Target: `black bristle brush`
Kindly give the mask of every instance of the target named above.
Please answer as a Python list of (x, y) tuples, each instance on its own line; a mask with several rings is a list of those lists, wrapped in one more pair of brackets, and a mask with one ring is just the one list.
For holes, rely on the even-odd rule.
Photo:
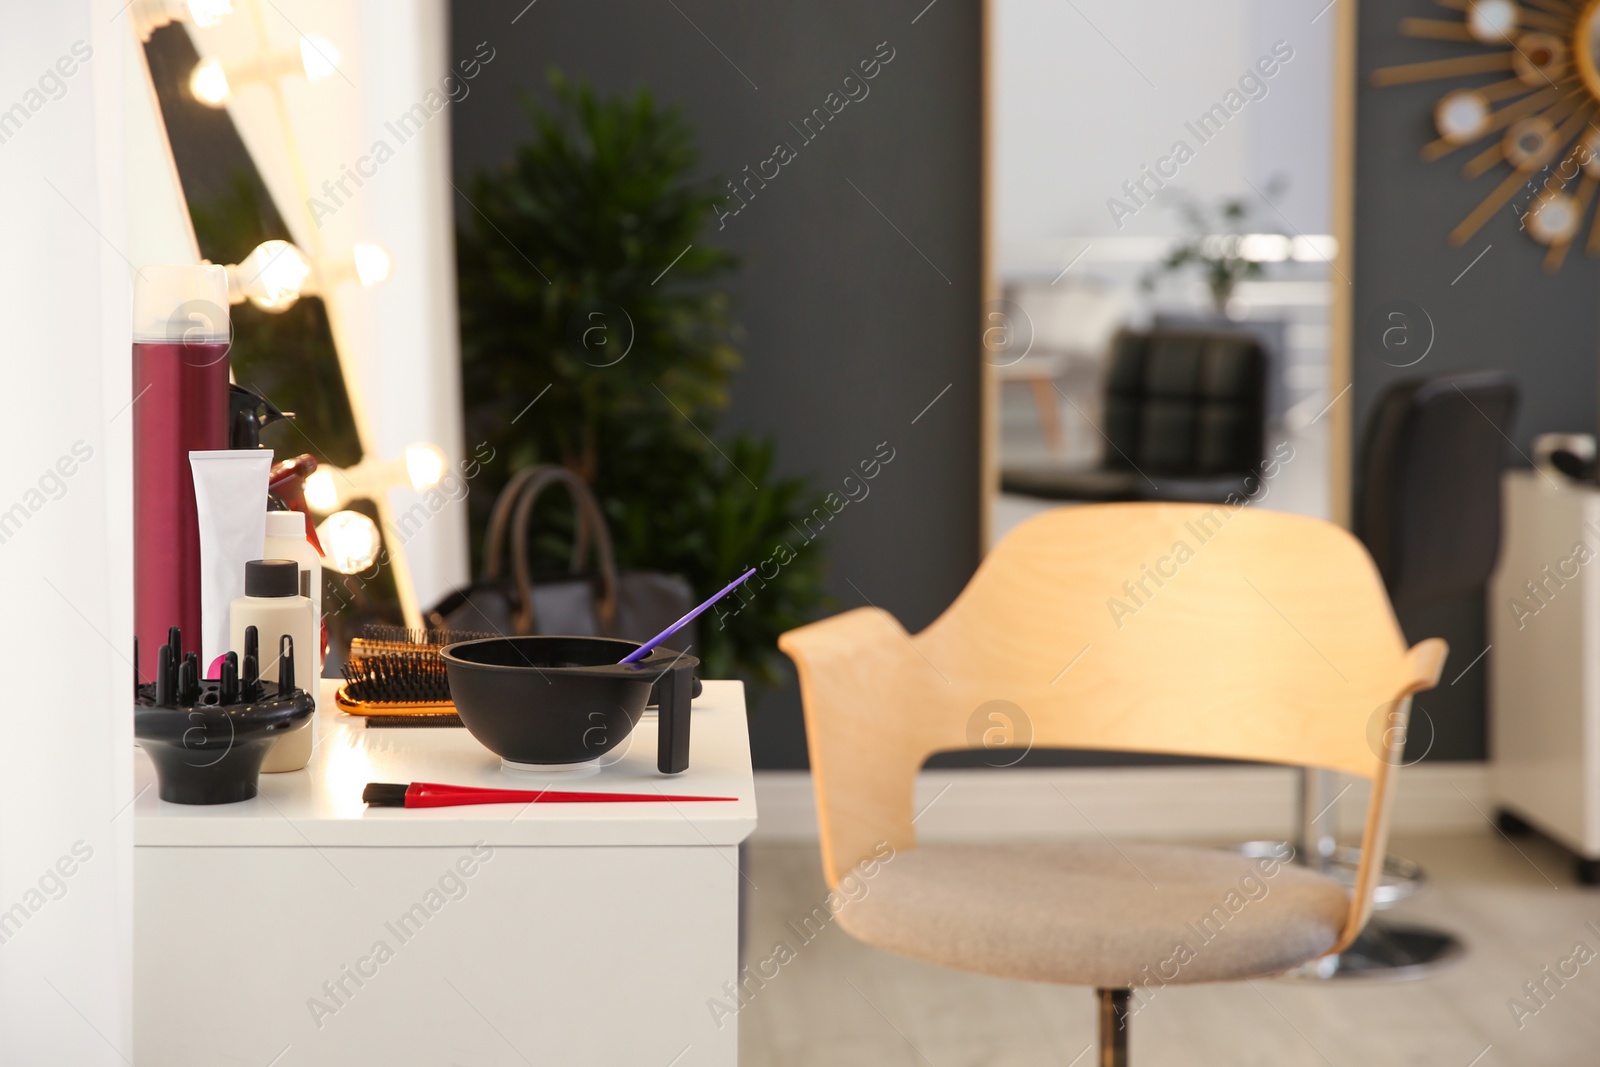
[(449, 690), (445, 664), (439, 653), (444, 646), (455, 642), (495, 636), (487, 633), (439, 629), (412, 629), (400, 626), (369, 624), (353, 642), (344, 669), (345, 684), (336, 692), (336, 704), (347, 713), (369, 717), (369, 725), (459, 725)]
[(336, 692), (336, 704), (347, 713), (359, 715), (433, 715), (454, 713), (444, 661), (435, 652), (418, 650), (369, 653), (351, 656), (344, 665), (345, 684)]
[(372, 702), (427, 703), (441, 704), (451, 702), (445, 665), (440, 657), (415, 653), (393, 652), (352, 657), (346, 665), (345, 674), (352, 699)]

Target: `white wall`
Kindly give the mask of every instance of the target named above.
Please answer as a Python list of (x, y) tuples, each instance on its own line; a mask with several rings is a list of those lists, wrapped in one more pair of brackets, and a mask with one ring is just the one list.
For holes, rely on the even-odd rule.
[[(1265, 209), (1279, 225), (1306, 233), (1328, 233), (1331, 118), (1331, 13), (1316, 18), (1321, 3), (1275, 0), (1073, 0), (996, 0), (996, 221), (1001, 276), (1061, 269), (1087, 238), (1166, 237), (1181, 232), (1180, 220), (1160, 196), (1141, 208), (1121, 188), (1185, 140), (1195, 153), (1168, 185), (1206, 199), (1251, 193), (1247, 180), (1263, 187), (1275, 172), (1289, 177), (1288, 193), (1274, 199), (1290, 222)], [(1278, 40), (1293, 48), (1293, 58), (1266, 81), (1266, 95), (1245, 104), (1207, 144), (1185, 127), (1218, 102)], [(1118, 226), (1106, 205), (1118, 196), (1137, 211)]]
[[(14, 520), (0, 546), (0, 587), (6, 590), (6, 610), (0, 613), (0, 662), (12, 683), (4, 745), (0, 747), (0, 1064), (114, 1065), (131, 1057), (132, 663), (131, 547), (130, 326), (131, 271), (123, 178), (124, 74), (129, 28), (119, 0), (57, 0), (21, 10), (12, 4), (0, 42), (0, 112), (12, 119), (0, 149), (0, 199), (6, 204), (0, 272), (0, 320), (5, 323), (4, 465), (0, 465), (0, 511)], [(56, 65), (76, 47), (93, 53), (64, 79)]]

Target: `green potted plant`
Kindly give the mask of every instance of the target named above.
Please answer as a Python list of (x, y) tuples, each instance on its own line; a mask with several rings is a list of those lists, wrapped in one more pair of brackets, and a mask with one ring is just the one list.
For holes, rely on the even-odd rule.
[[(1265, 268), (1258, 250), (1252, 249), (1245, 239), (1248, 234), (1264, 234), (1287, 239), (1275, 225), (1257, 220), (1257, 197), (1225, 197), (1208, 206), (1192, 196), (1182, 194), (1176, 205), (1188, 234), (1172, 246), (1157, 266), (1143, 275), (1142, 284), (1147, 291), (1153, 289), (1162, 276), (1198, 268), (1207, 287), (1215, 314), (1222, 318), (1230, 317), (1229, 306), (1240, 281), (1264, 277)], [(1278, 178), (1268, 183), (1265, 197), (1269, 199), (1281, 192), (1285, 184)]]
[[(657, 106), (648, 91), (606, 100), (552, 72), (553, 103), (524, 99), (533, 133), (505, 166), (475, 175), (462, 186), (457, 247), (466, 427), (469, 443), (486, 442), (497, 455), (475, 482), (470, 499), (476, 529), (482, 530), (495, 494), (516, 468), (539, 461), (563, 463), (591, 481), (612, 526), (620, 566), (682, 573), (703, 597), (772, 553), (815, 504), (805, 480), (777, 475), (773, 442), (750, 435), (716, 436), (716, 419), (728, 402), (730, 377), (740, 363), (728, 296), (714, 284), (735, 267), (733, 256), (705, 241), (705, 229), (723, 195), (691, 177), (696, 158), (691, 131), (677, 109)], [(776, 635), (807, 620), (822, 601), (820, 549), (813, 545), (759, 578), (732, 622), (704, 615), (697, 649), (709, 677), (740, 675), (769, 684), (780, 679)]]

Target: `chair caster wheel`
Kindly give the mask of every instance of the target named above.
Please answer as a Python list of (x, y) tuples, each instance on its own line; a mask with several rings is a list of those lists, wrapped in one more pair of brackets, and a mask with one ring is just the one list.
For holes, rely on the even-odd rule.
[(1577, 857), (1574, 866), (1576, 880), (1581, 884), (1587, 886), (1600, 886), (1600, 860)]
[(1495, 824), (1498, 830), (1508, 837), (1520, 837), (1530, 835), (1533, 831), (1533, 827), (1519, 816), (1504, 808), (1496, 809), (1495, 818)]

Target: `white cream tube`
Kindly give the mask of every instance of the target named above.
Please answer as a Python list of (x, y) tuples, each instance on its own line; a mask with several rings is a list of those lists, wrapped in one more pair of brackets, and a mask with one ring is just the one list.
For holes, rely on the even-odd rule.
[(193, 451), (189, 453), (195, 488), (199, 531), (202, 615), (200, 671), (207, 676), (212, 662), (229, 650), (229, 613), (231, 601), (244, 594), (246, 562), (262, 558), (265, 538), (266, 509), (273, 452), (268, 449)]

